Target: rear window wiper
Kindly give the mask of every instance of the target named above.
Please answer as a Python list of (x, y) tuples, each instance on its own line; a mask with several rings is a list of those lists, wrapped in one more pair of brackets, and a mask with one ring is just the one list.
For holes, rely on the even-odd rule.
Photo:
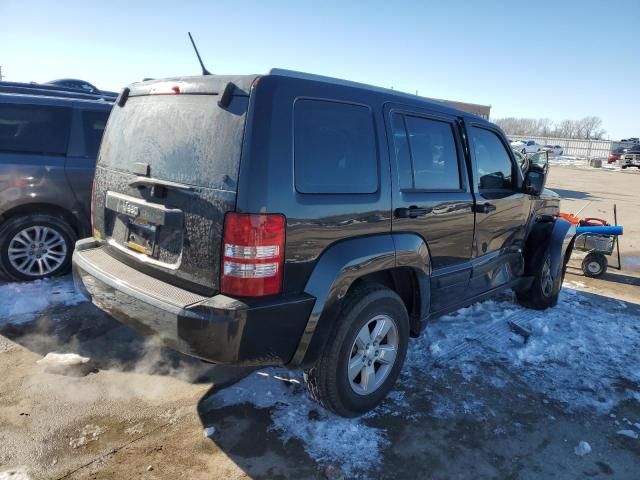
[(193, 186), (185, 184), (163, 180), (153, 178), (145, 177), (137, 177), (129, 183), (130, 186), (135, 187), (161, 187), (170, 189), (174, 189), (188, 191), (194, 191), (195, 189)]

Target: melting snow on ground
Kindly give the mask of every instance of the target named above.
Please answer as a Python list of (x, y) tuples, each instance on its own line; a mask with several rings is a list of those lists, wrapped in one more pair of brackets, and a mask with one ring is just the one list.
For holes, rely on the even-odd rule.
[(85, 301), (84, 297), (75, 290), (71, 277), (67, 277), (39, 280), (22, 283), (12, 283), (0, 284), (0, 324), (15, 323), (24, 323), (32, 320), (36, 314), (53, 306), (70, 305), (75, 305)]
[(217, 408), (245, 403), (252, 403), (258, 408), (272, 408), (273, 429), (278, 431), (285, 443), (294, 438), (302, 441), (306, 452), (319, 463), (338, 463), (347, 477), (352, 478), (369, 469), (379, 466), (382, 461), (382, 449), (387, 443), (385, 431), (368, 426), (361, 419), (345, 419), (329, 413), (307, 397), (301, 373), (283, 369), (272, 368), (252, 374), (240, 382), (221, 391), (209, 400), (208, 408)]
[[(370, 418), (379, 415), (401, 415), (411, 421), (415, 414), (406, 398), (421, 388), (428, 391), (425, 375), (435, 381), (444, 369), (456, 372), (468, 380), (502, 388), (515, 381), (561, 404), (569, 411), (586, 409), (603, 415), (625, 399), (634, 398), (639, 401), (640, 372), (636, 355), (640, 348), (640, 316), (629, 312), (626, 303), (571, 289), (565, 284), (558, 307), (543, 312), (526, 310), (514, 303), (508, 295), (465, 308), (431, 323), (420, 338), (411, 340), (405, 366), (396, 389), (377, 410), (361, 419), (342, 419), (321, 409), (307, 397), (302, 382), (302, 374), (281, 369), (268, 369), (251, 375), (240, 382), (219, 392), (208, 400), (210, 409), (251, 402), (258, 409), (270, 409), (274, 428), (285, 442), (294, 438), (301, 441), (307, 453), (319, 463), (335, 462), (340, 465), (347, 477), (365, 476), (382, 463), (382, 452), (388, 441), (385, 430), (370, 425)], [(453, 405), (450, 398), (437, 397), (430, 413), (433, 417), (444, 418), (480, 411), (481, 400), (465, 400), (462, 405)], [(507, 319), (514, 320), (532, 332), (527, 342), (508, 328)], [(509, 373), (501, 375), (488, 375), (481, 365), (502, 366), (494, 370)]]

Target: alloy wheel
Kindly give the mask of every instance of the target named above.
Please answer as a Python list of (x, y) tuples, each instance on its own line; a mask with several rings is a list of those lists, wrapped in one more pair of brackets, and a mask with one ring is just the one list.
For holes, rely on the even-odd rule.
[(554, 283), (553, 278), (551, 274), (551, 261), (549, 257), (547, 257), (543, 265), (541, 275), (541, 280), (542, 292), (545, 297), (551, 297), (553, 293)]
[(33, 277), (37, 277), (49, 275), (57, 271), (65, 261), (67, 254), (67, 244), (62, 234), (55, 229), (50, 227), (34, 225), (26, 228), (18, 232), (11, 240), (8, 247), (8, 259), (13, 268), (22, 274)]
[(368, 395), (374, 392), (382, 385), (392, 369), (395, 363), (398, 351), (399, 343), (398, 329), (395, 322), (387, 315), (377, 315), (369, 320), (359, 331), (349, 353), (347, 373), (350, 386), (355, 393), (361, 395)]

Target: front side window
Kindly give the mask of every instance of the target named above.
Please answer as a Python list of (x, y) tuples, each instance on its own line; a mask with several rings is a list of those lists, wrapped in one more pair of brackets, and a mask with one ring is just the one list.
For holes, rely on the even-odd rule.
[(11, 104), (0, 104), (0, 152), (51, 155), (66, 155), (71, 121), (71, 108), (43, 105)]
[(471, 139), (473, 144), (479, 190), (510, 190), (515, 188), (513, 172), (513, 165), (510, 157), (502, 142), (494, 132), (482, 128), (471, 127)]
[(302, 193), (375, 193), (378, 188), (378, 164), (372, 111), (365, 106), (320, 100), (301, 99), (294, 103), (294, 157), (296, 190)]

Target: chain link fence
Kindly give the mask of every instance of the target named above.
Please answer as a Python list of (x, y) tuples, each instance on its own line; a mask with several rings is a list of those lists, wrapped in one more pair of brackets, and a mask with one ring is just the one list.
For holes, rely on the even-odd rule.
[(551, 137), (531, 136), (508, 135), (509, 139), (513, 141), (521, 140), (525, 142), (529, 140), (533, 140), (542, 145), (561, 146), (564, 155), (574, 156), (579, 158), (583, 158), (587, 160), (594, 159), (601, 159), (606, 160), (613, 144), (619, 143), (606, 140), (595, 140), (573, 139)]

